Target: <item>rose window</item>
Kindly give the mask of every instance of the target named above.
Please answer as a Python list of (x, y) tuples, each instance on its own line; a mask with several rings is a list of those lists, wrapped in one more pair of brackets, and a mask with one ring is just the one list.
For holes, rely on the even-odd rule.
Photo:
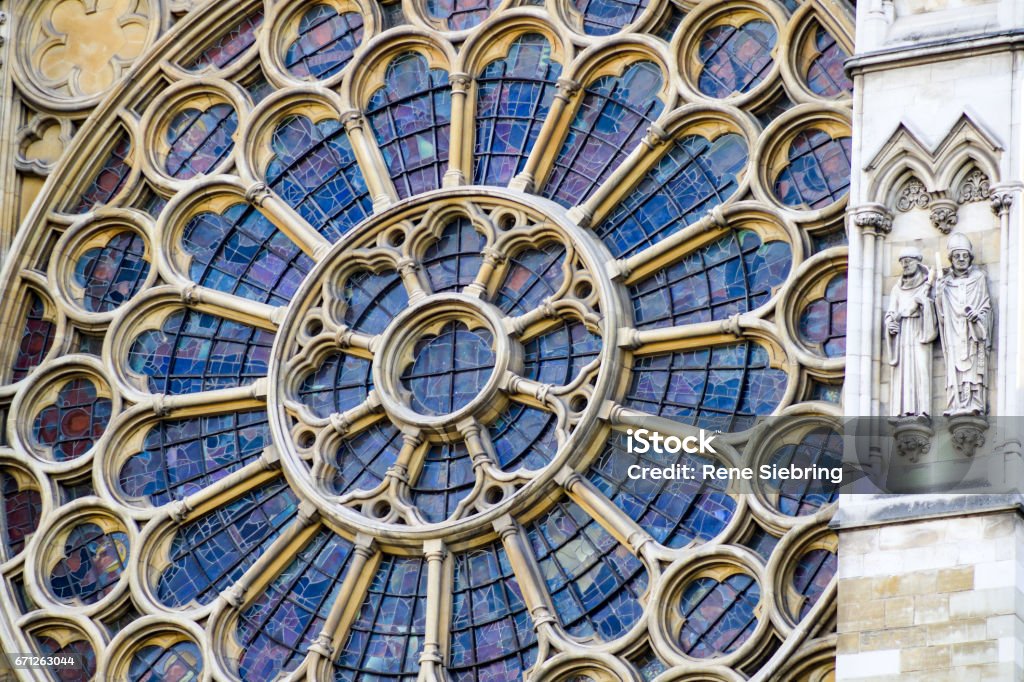
[[(4, 347), (0, 410), (9, 418), (0, 449), (0, 604), (5, 651), (80, 652), (86, 665), (73, 679), (326, 680), (573, 681), (826, 678), (832, 672), (836, 559), (835, 492), (785, 484), (745, 494), (729, 483), (636, 477), (634, 471), (706, 464), (835, 463), (841, 449), (835, 428), (845, 368), (846, 247), (843, 217), (849, 183), (851, 85), (840, 68), (850, 46), (851, 16), (798, 2), (489, 1), (247, 0), (213, 5), (175, 25), (175, 37), (155, 43), (78, 132), (20, 231), (0, 313), (18, 339)], [(641, 428), (677, 437), (714, 434), (715, 452), (638, 451), (630, 437)], [(50, 88), (86, 88), (74, 71), (47, 83)]]

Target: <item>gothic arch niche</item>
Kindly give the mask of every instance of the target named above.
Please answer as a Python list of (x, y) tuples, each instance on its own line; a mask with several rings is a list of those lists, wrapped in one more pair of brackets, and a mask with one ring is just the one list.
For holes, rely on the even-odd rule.
[[(760, 442), (762, 416), (834, 416), (843, 374), (846, 236), (838, 229), (849, 183), (849, 98), (837, 71), (853, 19), (762, 0), (673, 4), (682, 23), (666, 34), (660, 3), (549, 2), (546, 8), (511, 3), (405, 2), (407, 24), (392, 26), (382, 6), (362, 0), (264, 4), (250, 0), (182, 20), (174, 38), (143, 54), (135, 77), (113, 89), (52, 175), (4, 274), (3, 325), (22, 334), (20, 347), (7, 351), (1, 395), (14, 418), (0, 453), (0, 513), (24, 542), (0, 564), (18, 630), (0, 630), (10, 651), (88, 646), (106, 675), (188, 666), (202, 679), (267, 679), (280, 673), (348, 681), (370, 674), (437, 679), (565, 680), (746, 679), (758, 673), (827, 677), (833, 645), (832, 499), (755, 500), (736, 489), (665, 481), (653, 488), (624, 474), (628, 464), (669, 465), (628, 451), (628, 429), (647, 427), (681, 437), (718, 429), (720, 463), (735, 466)], [(808, 425), (771, 453), (828, 452), (828, 435)], [(76, 616), (66, 600), (89, 602)]]

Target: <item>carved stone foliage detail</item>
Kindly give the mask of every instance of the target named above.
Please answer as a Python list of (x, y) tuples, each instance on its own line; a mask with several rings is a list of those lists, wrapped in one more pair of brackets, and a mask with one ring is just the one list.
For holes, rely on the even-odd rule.
[(957, 197), (957, 203), (962, 204), (972, 202), (983, 201), (989, 198), (991, 194), (990, 181), (987, 175), (979, 169), (975, 169), (965, 177), (958, 188)]
[(936, 199), (932, 204), (930, 214), (930, 219), (934, 227), (944, 234), (949, 234), (956, 225), (958, 221), (957, 207), (956, 203), (948, 199)]
[(923, 183), (916, 178), (910, 178), (904, 185), (897, 198), (896, 205), (897, 209), (902, 212), (906, 212), (916, 208), (924, 209), (928, 207), (931, 199)]

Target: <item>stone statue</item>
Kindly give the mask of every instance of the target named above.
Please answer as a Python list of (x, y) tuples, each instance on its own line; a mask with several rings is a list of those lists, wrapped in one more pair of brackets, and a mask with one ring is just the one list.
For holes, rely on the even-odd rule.
[(915, 417), (930, 417), (931, 408), (932, 346), (938, 331), (932, 292), (933, 279), (929, 270), (923, 263), (923, 255), (918, 248), (907, 247), (899, 254), (899, 262), (903, 270), (902, 276), (891, 290), (889, 306), (884, 318), (888, 356), (892, 370), (890, 404), (890, 415), (897, 420)]
[(987, 414), (987, 382), (988, 356), (992, 346), (992, 305), (985, 271), (974, 265), (973, 245), (965, 235), (957, 232), (949, 238), (947, 249), (951, 265), (937, 283), (935, 296), (943, 353), (945, 358), (948, 405), (944, 414), (952, 417), (972, 415), (981, 416)]

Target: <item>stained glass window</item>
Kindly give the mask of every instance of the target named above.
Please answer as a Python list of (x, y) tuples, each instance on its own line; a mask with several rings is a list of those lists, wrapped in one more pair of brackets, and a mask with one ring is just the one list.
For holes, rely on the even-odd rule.
[(291, 74), (300, 78), (325, 79), (337, 74), (350, 60), (362, 41), (364, 26), (362, 16), (356, 12), (339, 13), (335, 8), (325, 4), (318, 4), (307, 10), (300, 20), (298, 27), (298, 36), (288, 49), (284, 58), (285, 66)]
[(74, 639), (63, 646), (53, 637), (45, 636), (36, 637), (37, 644), (40, 654), (57, 656), (74, 655), (79, 656), (82, 663), (82, 668), (73, 668), (65, 670), (61, 678), (61, 682), (87, 682), (93, 679), (97, 668), (97, 661), (95, 652), (90, 644), (84, 639)]
[(427, 12), (432, 18), (445, 21), (450, 30), (462, 30), (471, 28), (477, 25), (487, 18), (496, 7), (500, 4), (501, 0), (426, 0)]
[(170, 124), (166, 135), (169, 148), (164, 163), (165, 170), (174, 178), (184, 180), (209, 172), (220, 165), (231, 153), (234, 145), (232, 137), (237, 127), (238, 115), (230, 104), (218, 103), (203, 111), (195, 108), (189, 108), (175, 115)]
[(354, 407), (365, 401), (373, 386), (370, 361), (353, 355), (336, 353), (326, 357), (318, 369), (303, 380), (298, 389), (299, 399), (318, 417), (325, 418), (334, 413), (341, 413)]
[(94, 383), (87, 378), (76, 378), (66, 383), (59, 391), (53, 404), (47, 406), (37, 415), (33, 424), (33, 437), (38, 444), (49, 448), (54, 459), (61, 461), (77, 458), (89, 451), (104, 432), (112, 416), (112, 400), (100, 396)]
[(797, 135), (791, 144), (788, 157), (790, 163), (779, 174), (774, 184), (774, 193), (785, 205), (798, 208), (823, 208), (845, 196), (849, 188), (851, 145), (851, 137), (841, 137), (834, 139), (824, 131), (812, 128)]
[(370, 334), (378, 334), (384, 330), (394, 317), (408, 305), (408, 294), (398, 273), (394, 271), (375, 273), (368, 271), (360, 271), (350, 276), (346, 281), (343, 295), (346, 306), (344, 317), (345, 324), (354, 330)]
[(740, 228), (693, 252), (679, 261), (630, 287), (636, 326), (641, 329), (663, 327), (725, 319), (735, 314), (754, 310), (768, 301), (773, 289), (784, 282), (791, 269), (792, 257), (790, 246), (784, 241), (763, 242), (756, 232)]
[(250, 47), (256, 42), (256, 31), (262, 24), (264, 17), (263, 11), (260, 10), (243, 19), (239, 24), (223, 35), (215, 42), (204, 50), (186, 66), (194, 70), (199, 70), (212, 65), (217, 68), (224, 68), (238, 59)]
[(528, 34), (515, 39), (506, 57), (489, 63), (477, 78), (478, 89), (475, 138), (475, 183), (506, 186), (516, 173), (522, 171), (539, 133), (557, 90), (555, 86), (562, 71), (561, 65), (552, 59), (551, 46), (545, 37), (539, 34)]
[(233, 501), (183, 525), (174, 537), (168, 551), (169, 564), (160, 574), (156, 594), (161, 603), (170, 607), (181, 607), (192, 603), (207, 604), (234, 583), (280, 534), (295, 516), (298, 500), (282, 479), (278, 479), (262, 485), (245, 493)]
[(149, 263), (144, 259), (145, 243), (141, 236), (133, 232), (124, 231), (113, 235), (105, 246), (91, 248), (81, 255), (76, 264), (74, 276), (76, 284), (84, 290), (78, 300), (89, 312), (108, 312), (118, 307), (137, 293), (142, 287), (150, 269)]
[(564, 278), (563, 269), (565, 250), (562, 245), (552, 243), (541, 249), (532, 249), (521, 252), (510, 259), (508, 271), (495, 298), (495, 303), (503, 312), (514, 315), (522, 315), (536, 308), (547, 298), (556, 293), (561, 286)]
[(444, 443), (430, 446), (423, 461), (422, 469), (411, 488), (412, 500), (427, 522), (436, 523), (444, 520), (454, 514), (460, 501), (468, 495), (475, 481), (471, 457), (464, 442), (453, 444)]
[(698, 87), (704, 94), (719, 98), (726, 97), (736, 92), (746, 92), (765, 79), (773, 64), (771, 53), (777, 39), (776, 27), (767, 20), (756, 19), (737, 27), (729, 24), (715, 26), (706, 32), (699, 46), (698, 57), (704, 66), (698, 81)]
[[(772, 455), (771, 462), (781, 468), (793, 467), (818, 467), (833, 468), (842, 466), (843, 438), (832, 429), (825, 427), (810, 431), (796, 444), (784, 445)], [(820, 508), (838, 499), (838, 486), (821, 479), (785, 480), (773, 479), (766, 482), (767, 491), (776, 495), (776, 506), (780, 512), (789, 516), (802, 516), (816, 513)]]
[(490, 434), (499, 465), (504, 470), (511, 471), (521, 467), (528, 469), (539, 469), (549, 463), (558, 446), (556, 433), (557, 419), (553, 414), (518, 403), (511, 403), (490, 427)]
[(161, 505), (174, 499), (181, 499), (202, 489), (255, 460), (271, 442), (265, 411), (258, 410), (211, 416), (161, 421), (147, 432), (142, 451), (132, 455), (125, 461), (119, 473), (120, 488), (130, 498), (147, 498), (152, 505)]
[(567, 385), (579, 374), (581, 370), (596, 359), (602, 347), (601, 338), (587, 330), (583, 324), (578, 322), (567, 322), (524, 344), (524, 376), (544, 384)]
[(328, 530), (320, 530), (256, 600), (240, 613), (234, 636), (243, 651), (239, 664), (239, 673), (242, 680), (260, 681), (273, 679), (283, 672), (293, 671), (300, 663), (311, 642), (323, 629), (328, 613), (334, 604), (347, 573), (353, 547), (351, 543)]
[(801, 313), (799, 321), (799, 332), (801, 339), (822, 351), (826, 357), (832, 358), (845, 356), (846, 350), (847, 292), (847, 274), (843, 273), (833, 277), (828, 283), (823, 297), (812, 301)]
[(474, 281), (482, 263), (482, 251), (486, 243), (486, 238), (476, 230), (467, 218), (459, 218), (443, 229), (438, 241), (426, 249), (422, 261), (424, 270), (433, 292), (437, 293), (460, 290)]
[(667, 153), (641, 180), (638, 185), (596, 228), (597, 233), (616, 257), (631, 256), (664, 239), (702, 218), (713, 208), (721, 204), (737, 190), (740, 174), (746, 166), (748, 157), (745, 143), (740, 135), (728, 132), (711, 142), (698, 135), (691, 135), (673, 143)]
[(129, 160), (132, 148), (131, 140), (128, 135), (123, 129), (119, 129), (108, 157), (89, 186), (84, 192), (71, 210), (75, 214), (84, 213), (98, 205), (107, 203), (120, 192), (126, 182), (131, 171)]
[(338, 448), (335, 460), (332, 464), (333, 471), (332, 484), (333, 492), (340, 495), (355, 490), (370, 490), (383, 482), (387, 470), (395, 461), (403, 445), (402, 433), (389, 422), (382, 425), (374, 425), (354, 436), (345, 439)]
[(664, 82), (661, 70), (652, 62), (643, 61), (630, 65), (620, 77), (602, 76), (586, 87), (580, 104), (542, 194), (565, 206), (583, 203), (640, 142), (648, 128), (663, 110), (664, 104), (657, 96)]
[(485, 329), (470, 329), (461, 321), (453, 321), (446, 324), (438, 334), (425, 337), (416, 344), (413, 352), (414, 362), (402, 373), (401, 382), (411, 392), (411, 407), (422, 414), (436, 415), (447, 414), (459, 410), (479, 395), (480, 391), (491, 376), (495, 361), (492, 334)]
[(818, 54), (810, 64), (807, 75), (807, 84), (813, 92), (826, 97), (834, 97), (844, 93), (852, 92), (854, 86), (845, 73), (844, 63), (849, 57), (845, 50), (840, 46), (833, 36), (823, 28), (819, 27), (814, 37), (814, 45)]
[(282, 121), (275, 130), (271, 143), (274, 154), (266, 170), (266, 179), (272, 190), (329, 240), (336, 241), (357, 223), (372, 213), (372, 204), (364, 177), (358, 165), (349, 139), (341, 123), (329, 118), (315, 124), (306, 116), (289, 116)]
[(652, 446), (648, 452), (640, 452), (640, 446), (629, 447), (629, 434), (615, 431), (600, 457), (590, 471), (588, 478), (603, 493), (656, 540), (669, 548), (685, 547), (693, 540), (706, 541), (718, 536), (729, 522), (736, 510), (736, 501), (725, 492), (726, 482), (691, 480), (682, 478), (670, 479), (636, 478), (629, 475), (629, 467), (636, 466), (667, 470), (679, 466), (689, 466), (698, 472), (703, 465), (713, 463), (706, 459), (684, 453), (670, 453)]
[(431, 69), (423, 56), (414, 52), (409, 52), (395, 58), (387, 67), (384, 85), (369, 100), (366, 112), (399, 197), (406, 198), (441, 186), (448, 159), (450, 127), (451, 97), (447, 72), (440, 69)]
[(649, 0), (573, 0), (574, 7), (582, 14), (584, 31), (589, 35), (600, 36), (606, 36), (618, 32), (627, 25), (636, 21), (649, 3)]
[(112, 591), (118, 582), (129, 558), (128, 534), (120, 531), (106, 533), (96, 523), (86, 522), (74, 527), (64, 544), (63, 557), (50, 571), (49, 586), (57, 599), (68, 604), (94, 604)]
[(56, 330), (56, 325), (47, 317), (44, 303), (40, 296), (34, 292), (29, 291), (26, 296), (28, 303), (20, 344), (12, 368), (12, 381), (18, 381), (26, 377), (30, 371), (41, 363), (51, 348)]
[(770, 414), (782, 399), (787, 382), (787, 372), (769, 367), (767, 350), (755, 343), (749, 342), (695, 350), (644, 356), (636, 359), (633, 369), (633, 378), (625, 404), (640, 410), (709, 429), (718, 429), (726, 432), (741, 431), (752, 426), (756, 416)]
[(710, 577), (698, 578), (687, 587), (681, 598), (680, 610), (684, 620), (679, 640), (685, 653), (695, 658), (707, 658), (732, 652), (749, 638), (757, 624), (757, 619), (754, 613), (760, 598), (760, 587), (754, 579), (746, 574), (736, 573), (720, 582)]
[(802, 555), (798, 561), (793, 579), (794, 586), (799, 594), (803, 597), (798, 612), (798, 618), (802, 620), (819, 600), (836, 574), (838, 566), (838, 558), (836, 554), (825, 549), (814, 549)]
[(205, 212), (196, 215), (187, 224), (182, 235), (182, 248), (192, 256), (188, 274), (196, 283), (262, 303), (284, 305), (288, 303), (304, 277), (312, 267), (313, 263), (290, 238), (280, 231), (266, 218), (252, 207), (239, 203), (228, 208), (223, 213)]
[(203, 666), (202, 652), (194, 642), (180, 641), (166, 648), (154, 644), (145, 646), (136, 653), (129, 666), (128, 675), (129, 682), (162, 682), (166, 680), (198, 680), (202, 674)]
[(147, 377), (149, 390), (154, 393), (180, 394), (246, 385), (266, 374), (273, 336), (270, 332), (206, 313), (180, 309), (167, 317), (160, 329), (143, 331), (136, 339), (129, 350), (128, 363), (131, 370)]
[(372, 679), (381, 682), (415, 682), (419, 669), (418, 659), (422, 647), (425, 630), (427, 591), (427, 563), (421, 558), (403, 557), (385, 554), (381, 560), (344, 645), (335, 662), (335, 682), (347, 682), (354, 679)]
[(452, 682), (485, 682), (489, 680), (519, 680), (536, 659), (537, 647), (533, 624), (507, 556), (500, 541), (476, 550), (456, 554), (454, 560), (453, 606), (451, 625), (451, 644), (448, 669)]
[(11, 472), (0, 469), (0, 539), (6, 549), (4, 553), (0, 553), (0, 557), (8, 559), (20, 553), (28, 539), (35, 531), (39, 524), (42, 508), (41, 496), (38, 490), (20, 485), (17, 478)]

